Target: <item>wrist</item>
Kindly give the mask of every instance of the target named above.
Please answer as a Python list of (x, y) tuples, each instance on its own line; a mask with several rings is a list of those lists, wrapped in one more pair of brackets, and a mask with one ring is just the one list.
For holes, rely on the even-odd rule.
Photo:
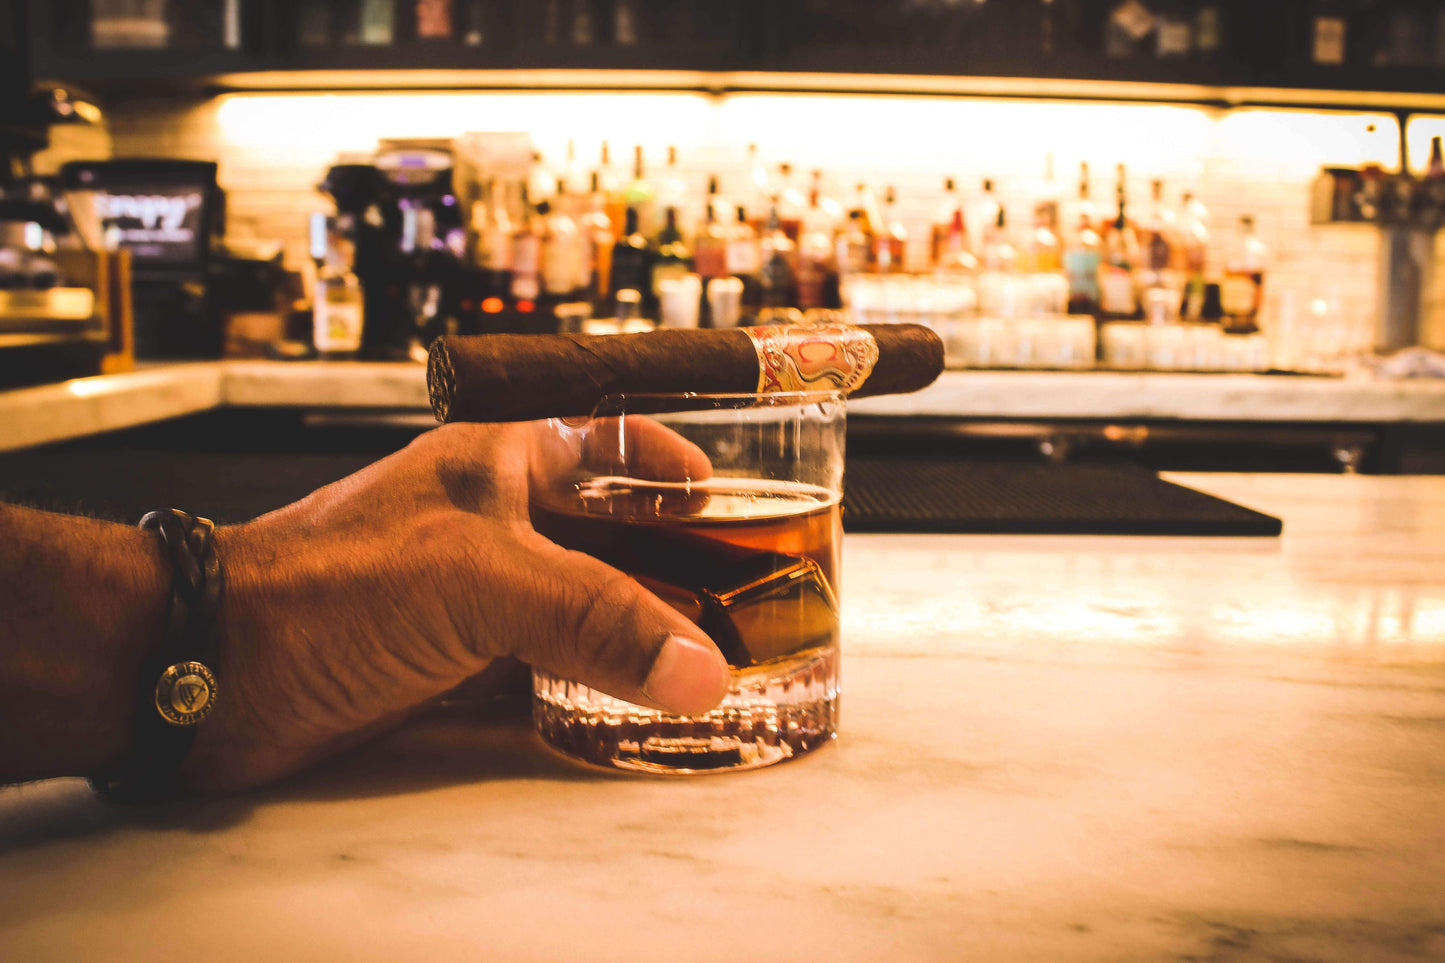
[(108, 799), (119, 802), (155, 801), (172, 795), (179, 786), (177, 773), (195, 741), (198, 726), (213, 712), (221, 696), (215, 670), (219, 663), (217, 622), (226, 582), (212, 543), (213, 522), (172, 508), (151, 512), (142, 519), (139, 527), (164, 549), (170, 577), (164, 628), (144, 653), (139, 672), (134, 675), (130, 749), (119, 763), (105, 768), (90, 780), (94, 788)]

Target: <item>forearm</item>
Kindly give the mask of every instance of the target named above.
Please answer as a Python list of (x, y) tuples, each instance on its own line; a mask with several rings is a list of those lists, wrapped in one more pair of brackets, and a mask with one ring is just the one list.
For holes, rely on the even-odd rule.
[(155, 536), (133, 527), (0, 505), (0, 679), (0, 784), (53, 776), (90, 774), (109, 769), (124, 757), (132, 731), (137, 686), (143, 660), (160, 639), (169, 596), (170, 570)]

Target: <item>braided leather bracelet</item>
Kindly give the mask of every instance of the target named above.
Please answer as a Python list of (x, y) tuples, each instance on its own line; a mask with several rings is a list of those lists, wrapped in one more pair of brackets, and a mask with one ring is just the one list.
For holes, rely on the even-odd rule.
[(172, 588), (163, 643), (143, 664), (132, 748), (127, 760), (120, 772), (89, 780), (94, 790), (116, 803), (153, 801), (174, 794), (177, 771), (195, 739), (197, 724), (212, 710), (219, 690), (214, 672), (219, 653), (218, 617), (223, 591), (223, 572), (211, 544), (214, 522), (173, 509), (148, 513), (139, 525), (158, 534), (173, 564)]

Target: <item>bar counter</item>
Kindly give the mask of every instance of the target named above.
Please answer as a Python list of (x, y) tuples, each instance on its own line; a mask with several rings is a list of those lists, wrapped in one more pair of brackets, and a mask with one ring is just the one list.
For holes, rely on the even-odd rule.
[[(946, 371), (935, 385), (914, 394), (863, 399), (850, 404), (850, 411), (862, 415), (986, 419), (1163, 419), (1206, 421), (1337, 423), (1445, 423), (1445, 380), (1387, 380), (1306, 376), (1088, 371)], [(430, 412), (423, 365), (406, 363), (219, 361), (146, 365), (133, 372), (73, 380), (58, 384), (0, 392), (0, 451), (65, 440), (228, 406)]]
[(74, 779), (0, 789), (0, 956), (8, 960), (148, 960), (204, 952), (209, 959), (496, 960), (1410, 960), (1445, 957), (1445, 521), (1445, 479), (1387, 477), (1174, 475), (1170, 478), (1284, 517), (1282, 539), (935, 536), (849, 536), (844, 563), (844, 711), (840, 739), (809, 757), (756, 773), (681, 779), (618, 776), (577, 766), (545, 750), (516, 711), (430, 717), (309, 773), (252, 794), (139, 809), (110, 808)]

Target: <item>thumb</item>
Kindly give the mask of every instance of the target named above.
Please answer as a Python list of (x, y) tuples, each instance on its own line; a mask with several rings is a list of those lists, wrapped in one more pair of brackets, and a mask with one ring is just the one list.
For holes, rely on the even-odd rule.
[(532, 631), (515, 636), (512, 655), (534, 666), (624, 700), (679, 715), (697, 715), (717, 707), (731, 684), (728, 664), (716, 646), (698, 626), (622, 572), (575, 550), (561, 552), (551, 558), (549, 595), (555, 617), (536, 621)]

